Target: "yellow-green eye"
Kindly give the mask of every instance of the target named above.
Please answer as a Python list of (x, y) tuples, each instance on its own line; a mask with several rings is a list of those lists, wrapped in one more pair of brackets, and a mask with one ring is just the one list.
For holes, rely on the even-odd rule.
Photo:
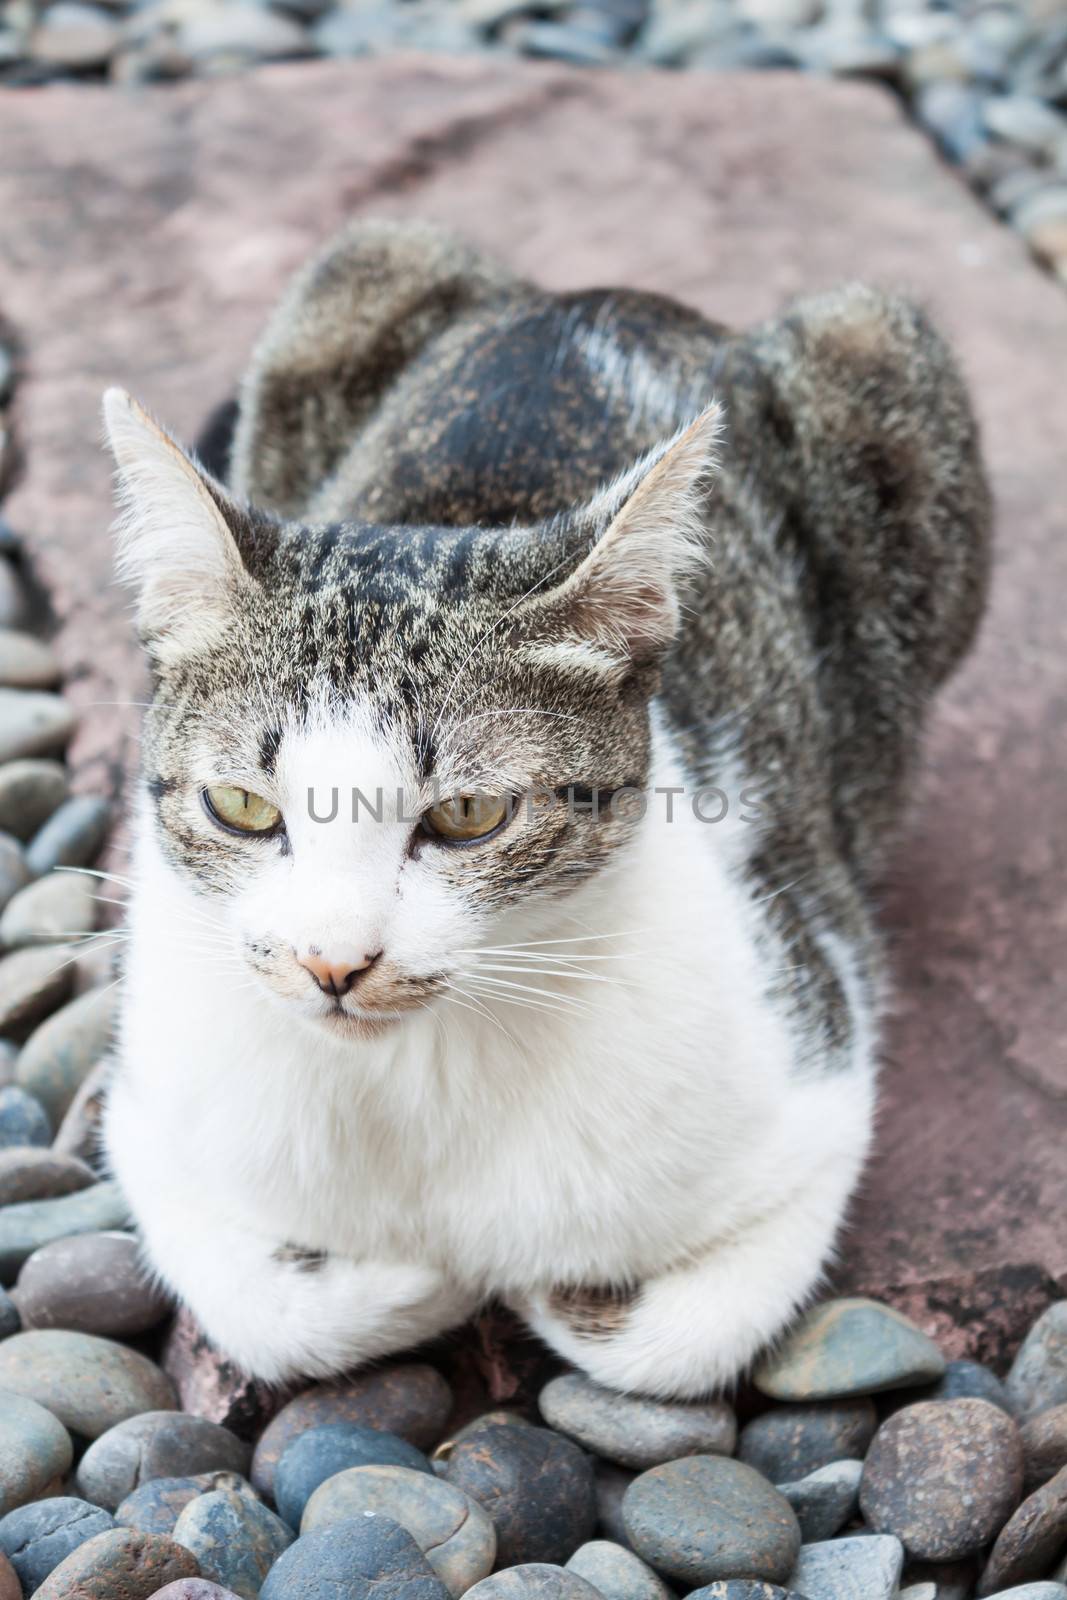
[(235, 786), (217, 785), (204, 789), (203, 796), (209, 813), (224, 827), (239, 832), (264, 834), (271, 833), (280, 826), (282, 818), (279, 808), (257, 794)]
[(483, 838), (494, 832), (508, 816), (509, 802), (507, 796), (492, 796), (478, 793), (470, 795), (458, 795), (444, 799), (424, 814), (422, 821), (425, 828), (430, 834), (447, 841), (462, 842)]

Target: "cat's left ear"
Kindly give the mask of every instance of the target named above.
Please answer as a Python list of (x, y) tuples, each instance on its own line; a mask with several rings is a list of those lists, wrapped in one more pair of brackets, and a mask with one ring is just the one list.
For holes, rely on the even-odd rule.
[(660, 653), (676, 635), (680, 619), (679, 589), (686, 576), (706, 558), (705, 504), (708, 479), (714, 467), (722, 424), (720, 407), (712, 404), (693, 422), (649, 454), (578, 513), (578, 525), (594, 529), (594, 547), (564, 582), (526, 602), (518, 615), (520, 634), (538, 659), (564, 667), (584, 665), (614, 672)]
[(107, 436), (116, 464), (117, 494), (120, 512), (116, 535), (118, 575), (136, 591), (138, 628), (147, 647), (159, 662), (171, 662), (207, 649), (221, 638), (231, 621), (234, 590), (251, 582), (234, 533), (244, 514), (218, 482), (199, 466), (131, 396), (117, 388), (106, 391), (103, 404)]

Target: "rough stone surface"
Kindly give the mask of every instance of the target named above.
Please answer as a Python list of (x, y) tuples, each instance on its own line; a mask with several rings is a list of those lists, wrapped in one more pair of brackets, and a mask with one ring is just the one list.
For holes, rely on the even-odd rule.
[(496, 1573), (484, 1580), (469, 1591), (472, 1600), (597, 1600), (598, 1591), (582, 1577), (566, 1569), (545, 1563), (530, 1563), (516, 1566)]
[(824, 1302), (807, 1311), (756, 1370), (753, 1381), (762, 1393), (782, 1401), (807, 1401), (841, 1396), (862, 1395), (940, 1378), (945, 1370), (945, 1360), (937, 1346), (914, 1325), (891, 1308), (860, 1297)]
[(38, 1402), (67, 1427), (91, 1441), (129, 1417), (143, 1412), (174, 1408), (174, 1389), (162, 1371), (139, 1352), (111, 1341), (86, 1334), (54, 1330), (34, 1330), (17, 1334), (0, 1344), (0, 1390), (6, 1389)]
[(979, 1595), (990, 1596), (1015, 1586), (1045, 1577), (1056, 1559), (1067, 1545), (1067, 1468), (1065, 1468), (1026, 1499), (1000, 1532), (983, 1573), (979, 1589)]
[(260, 1600), (448, 1600), (448, 1590), (436, 1576), (409, 1532), (384, 1517), (376, 1517), (337, 1524), (300, 1537), (275, 1563), (260, 1592)]
[(22, 1590), (17, 1575), (5, 1556), (0, 1555), (0, 1600), (22, 1600)]
[(829, 1539), (841, 1529), (856, 1512), (862, 1475), (862, 1463), (855, 1460), (842, 1460), (823, 1467), (796, 1482), (779, 1484), (778, 1488), (794, 1509), (799, 1523), (803, 1542), (810, 1543)]
[(1024, 1425), (1021, 1430), (1024, 1453), (1025, 1485), (1028, 1492), (1046, 1482), (1067, 1465), (1067, 1404), (1062, 1404), (1040, 1413)]
[(127, 1337), (155, 1327), (167, 1313), (170, 1301), (143, 1267), (138, 1240), (128, 1233), (111, 1232), (85, 1234), (57, 1240), (37, 1251), (22, 1266), (13, 1297), (25, 1328), (62, 1328), (111, 1337)]
[(178, 1578), (198, 1576), (195, 1557), (169, 1539), (143, 1534), (131, 1529), (117, 1528), (98, 1535), (81, 1546), (63, 1561), (37, 1591), (34, 1600), (148, 1600), (166, 1584)]
[(237, 1600), (233, 1593), (213, 1583), (200, 1579), (180, 1579), (158, 1591), (152, 1600)]
[(16, 1085), (6, 1085), (0, 1089), (0, 1148), (16, 1148), (28, 1146), (43, 1147), (49, 1145), (52, 1135), (51, 1125), (43, 1107), (35, 1097)]
[[(855, 1292), (888, 1293), (952, 1354), (1000, 1360), (1050, 1298), (1067, 1267), (1066, 1073), (1059, 975), (1067, 841), (1058, 819), (1067, 776), (1061, 622), (1067, 563), (1059, 510), (1067, 501), (1061, 353), (1067, 340), (1064, 293), (1032, 266), (1020, 241), (985, 214), (880, 89), (791, 75), (583, 73), (492, 58), (291, 64), (220, 84), (190, 82), (125, 96), (82, 85), (0, 93), (0, 215), (21, 219), (0, 236), (0, 296), (32, 353), (17, 401), (28, 466), (4, 510), (39, 562), (62, 623), (56, 644), (83, 716), (71, 748), (79, 785), (114, 789), (133, 760), (143, 670), (131, 646), (126, 599), (110, 581), (108, 466), (99, 447), (99, 388), (122, 380), (188, 438), (232, 387), (285, 276), (341, 219), (363, 211), (443, 219), (553, 288), (621, 281), (681, 296), (722, 320), (744, 324), (767, 315), (788, 295), (852, 276), (909, 286), (954, 339), (974, 386), (1003, 527), (992, 607), (977, 651), (934, 714), (911, 829), (894, 862), (888, 912), (899, 992), (889, 1027), (876, 1153), (857, 1204), (838, 1282)], [(136, 238), (137, 251), (115, 251), (115, 237)]]
[(357, 1425), (340, 1423), (311, 1429), (295, 1438), (279, 1460), (274, 1479), (274, 1498), (280, 1514), (292, 1527), (298, 1528), (308, 1499), (327, 1478), (353, 1467), (368, 1465), (393, 1465), (427, 1473), (434, 1471), (427, 1458), (411, 1444), (397, 1436)]
[(582, 1545), (566, 1563), (566, 1570), (584, 1579), (607, 1600), (671, 1600), (671, 1592), (655, 1572), (633, 1552), (611, 1541), (599, 1540)]
[(877, 1426), (877, 1412), (872, 1400), (865, 1398), (809, 1405), (786, 1405), (771, 1410), (747, 1424), (742, 1431), (737, 1452), (739, 1459), (753, 1466), (772, 1482), (777, 1484), (802, 1478), (824, 1466), (846, 1459), (863, 1459)]
[(982, 1398), (1011, 1414), (1013, 1409), (1010, 1398), (1002, 1381), (987, 1366), (967, 1359), (948, 1361), (943, 1379), (917, 1398), (933, 1399)]
[(910, 1556), (922, 1560), (955, 1561), (979, 1552), (999, 1532), (1019, 1501), (1023, 1478), (1022, 1444), (1016, 1422), (988, 1401), (972, 1399), (915, 1404), (887, 1419), (876, 1436), (864, 1465), (859, 1503), (866, 1523), (877, 1532), (896, 1535)]
[(792, 1590), (786, 1590), (777, 1585), (766, 1583), (759, 1580), (733, 1579), (714, 1583), (692, 1591), (686, 1600), (806, 1600)]
[(8, 1390), (0, 1382), (0, 1516), (15, 1508), (52, 1492), (56, 1492), (71, 1464), (73, 1453), (72, 1441), (66, 1429), (50, 1411), (35, 1401)]
[(539, 1407), (546, 1422), (594, 1454), (637, 1471), (683, 1456), (705, 1453), (732, 1455), (737, 1437), (736, 1419), (731, 1407), (724, 1401), (690, 1404), (657, 1402), (610, 1391), (580, 1373), (568, 1373), (552, 1379), (539, 1395)]
[(173, 1534), (174, 1540), (192, 1552), (198, 1562), (201, 1574), (220, 1583), (244, 1600), (257, 1600), (262, 1584), (275, 1561), (293, 1542), (295, 1534), (280, 1518), (251, 1496), (232, 1490), (217, 1490), (200, 1496), (189, 1504), (178, 1517)]
[(248, 1445), (223, 1428), (207, 1420), (167, 1409), (151, 1409), (121, 1421), (96, 1440), (79, 1463), (77, 1478), (79, 1490), (87, 1498), (112, 1510), (138, 1486), (154, 1478), (222, 1471), (246, 1474), (251, 1454)]
[(499, 1565), (549, 1565), (567, 1560), (580, 1545), (592, 1538), (596, 1517), (592, 1462), (573, 1442), (544, 1428), (487, 1421), (469, 1430), (455, 1443), (447, 1462), (446, 1477), (484, 1507), (496, 1527)]
[(1050, 1307), (1028, 1332), (1016, 1356), (1006, 1381), (1008, 1395), (1021, 1421), (1025, 1421), (1056, 1405), (1067, 1402), (1067, 1300)]
[(44, 1499), (11, 1512), (0, 1521), (0, 1550), (11, 1562), (27, 1595), (32, 1595), (60, 1562), (87, 1540), (112, 1528), (115, 1524), (109, 1513), (71, 1495)]
[(871, 1537), (849, 1537), (803, 1546), (789, 1582), (789, 1588), (809, 1600), (888, 1600), (895, 1594), (903, 1565), (903, 1548), (898, 1540), (885, 1534)]

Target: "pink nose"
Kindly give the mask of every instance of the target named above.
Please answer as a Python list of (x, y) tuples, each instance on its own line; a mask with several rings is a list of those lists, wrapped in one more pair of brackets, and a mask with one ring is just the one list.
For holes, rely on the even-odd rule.
[(381, 951), (366, 957), (354, 964), (350, 960), (332, 961), (313, 950), (306, 955), (297, 957), (298, 961), (312, 976), (321, 991), (336, 998), (343, 996), (349, 992), (361, 974), (370, 968), (378, 960)]

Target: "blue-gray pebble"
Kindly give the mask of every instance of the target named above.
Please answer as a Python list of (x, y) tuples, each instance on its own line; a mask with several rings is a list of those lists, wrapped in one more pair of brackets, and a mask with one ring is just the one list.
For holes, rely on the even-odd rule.
[(171, 1536), (195, 1556), (202, 1576), (229, 1589), (243, 1600), (257, 1600), (262, 1584), (277, 1559), (294, 1542), (295, 1534), (285, 1523), (258, 1500), (231, 1490), (219, 1490), (197, 1497), (180, 1513)]
[(4, 1289), (0, 1288), (0, 1340), (20, 1331), (21, 1319), (17, 1306)]
[(687, 1600), (806, 1600), (796, 1591), (758, 1580), (732, 1579), (716, 1582), (693, 1591), (687, 1596)]
[(158, 1535), (172, 1536), (178, 1517), (194, 1499), (217, 1490), (233, 1490), (258, 1500), (251, 1485), (240, 1474), (230, 1471), (208, 1471), (200, 1474), (157, 1477), (142, 1484), (125, 1497), (115, 1511), (115, 1524)]
[(110, 820), (110, 804), (100, 796), (80, 795), (65, 801), (41, 827), (26, 849), (26, 862), (34, 876), (41, 876), (58, 866), (81, 867), (88, 865), (96, 855), (105, 838)]
[(948, 1361), (943, 1378), (932, 1388), (921, 1395), (922, 1399), (944, 1399), (973, 1398), (984, 1399), (1010, 1414), (1013, 1408), (1004, 1384), (989, 1368), (978, 1362), (962, 1358)]
[(802, 1542), (798, 1521), (790, 1503), (752, 1467), (730, 1458), (696, 1456), (655, 1467), (634, 1480), (623, 1499), (623, 1517), (634, 1550), (661, 1574), (694, 1587), (721, 1579), (747, 1577), (783, 1584), (791, 1572)]
[(7, 1085), (0, 1089), (0, 1148), (23, 1146), (44, 1147), (52, 1142), (52, 1130), (45, 1109), (34, 1096), (16, 1085)]
[(298, 1538), (272, 1567), (260, 1591), (260, 1600), (450, 1600), (448, 1591), (429, 1565), (414, 1539), (406, 1530), (382, 1516), (337, 1523)]
[(24, 1595), (32, 1595), (48, 1576), (70, 1553), (95, 1535), (109, 1531), (115, 1524), (109, 1513), (79, 1498), (58, 1496), (27, 1504), (8, 1513), (0, 1522), (0, 1550), (8, 1559), (19, 1577)]
[(308, 1499), (325, 1480), (349, 1468), (370, 1465), (398, 1466), (429, 1473), (433, 1471), (426, 1456), (415, 1447), (399, 1436), (354, 1423), (337, 1423), (311, 1429), (297, 1437), (282, 1454), (275, 1472), (274, 1497), (280, 1515), (292, 1528), (298, 1528)]
[(463, 1600), (602, 1600), (601, 1593), (582, 1577), (561, 1567), (547, 1563), (526, 1563), (496, 1572), (469, 1589)]

